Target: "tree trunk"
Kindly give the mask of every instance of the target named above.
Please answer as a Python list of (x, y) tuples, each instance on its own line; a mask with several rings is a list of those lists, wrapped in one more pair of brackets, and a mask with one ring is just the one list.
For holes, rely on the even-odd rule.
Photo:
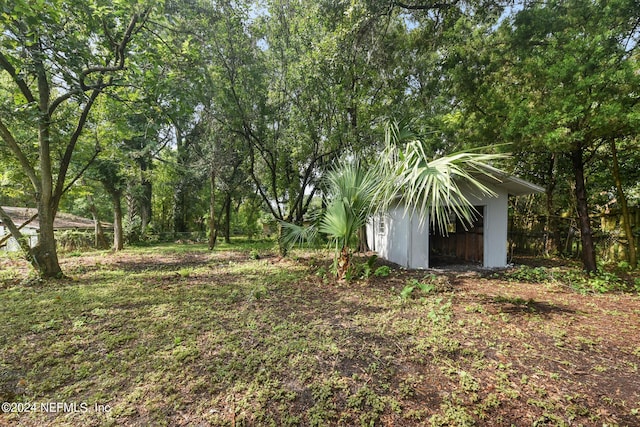
[(368, 245), (367, 238), (367, 233), (366, 226), (362, 226), (358, 231), (358, 252), (365, 253), (369, 251), (370, 249)]
[(140, 231), (141, 236), (145, 235), (152, 218), (152, 183), (149, 178), (152, 168), (152, 161), (147, 153), (136, 160), (139, 166), (140, 178), (140, 191), (136, 195), (137, 212), (141, 220)]
[(58, 206), (55, 202), (50, 146), (51, 138), (51, 119), (49, 111), (50, 89), (48, 80), (44, 65), (41, 61), (42, 57), (35, 60), (38, 87), (39, 107), (40, 118), (38, 135), (40, 175), (40, 194), (36, 195), (39, 218), (39, 231), (38, 242), (35, 247), (31, 248), (31, 263), (38, 272), (40, 277), (45, 279), (52, 278), (60, 278), (64, 276), (59, 265), (54, 230), (54, 221)]
[(141, 234), (144, 235), (147, 233), (147, 229), (152, 219), (152, 182), (148, 178), (144, 177), (142, 183), (142, 195), (140, 201)]
[(44, 279), (54, 278), (59, 279), (65, 277), (59, 265), (54, 228), (54, 220), (53, 209), (48, 208), (41, 200), (38, 207), (39, 217), (39, 229), (38, 242), (30, 251), (31, 257), (30, 261), (33, 266), (38, 272), (39, 276)]
[(122, 250), (124, 246), (123, 229), (122, 224), (123, 220), (121, 200), (121, 192), (113, 192), (111, 194), (113, 206), (114, 216), (114, 235), (113, 250), (118, 251)]
[(583, 154), (582, 147), (580, 146), (571, 151), (571, 157), (576, 186), (575, 191), (578, 217), (582, 246), (582, 257), (584, 269), (588, 272), (595, 272), (597, 269), (596, 260), (589, 215), (588, 213), (587, 194), (585, 184)]
[(631, 225), (631, 220), (625, 195), (623, 189), (620, 174), (615, 140), (611, 139), (610, 146), (612, 154), (613, 170), (612, 170), (617, 192), (618, 203), (620, 204), (623, 218), (625, 235), (628, 242), (628, 255), (629, 263), (632, 268), (637, 268), (637, 257), (635, 247), (635, 241)]
[(230, 223), (231, 223), (230, 219), (231, 213), (231, 194), (227, 193), (226, 195), (224, 208), (225, 212), (225, 218), (224, 233), (225, 241), (227, 244), (231, 243), (230, 236)]
[(557, 156), (556, 154), (552, 154), (548, 164), (547, 177), (547, 184), (545, 188), (546, 202), (546, 218), (544, 228), (545, 240), (544, 245), (544, 255), (549, 256), (553, 251), (558, 249), (559, 245), (559, 235), (557, 231), (557, 225), (554, 220), (553, 195), (557, 182), (555, 171), (556, 170)]
[(134, 218), (139, 217), (139, 209), (137, 201), (136, 190), (136, 185), (133, 181), (129, 181), (127, 185), (127, 189), (125, 197), (126, 201), (126, 219), (128, 223), (134, 222)]
[(188, 169), (187, 156), (184, 138), (180, 127), (174, 123), (174, 129), (176, 133), (176, 147), (178, 170), (177, 184), (174, 190), (173, 232), (177, 235), (177, 233), (184, 233), (188, 231), (187, 223), (188, 207), (188, 194), (189, 190), (187, 182), (187, 174), (186, 170)]
[(183, 233), (188, 231), (186, 218), (188, 209), (187, 192), (185, 188), (185, 184), (182, 177), (175, 190), (174, 197), (173, 227), (174, 233)]
[(99, 249), (102, 248), (107, 248), (108, 246), (104, 232), (100, 222), (95, 204), (91, 195), (87, 195), (87, 200), (89, 205), (89, 209), (92, 215), (94, 221), (95, 227), (95, 239), (94, 246)]
[(213, 250), (215, 246), (217, 237), (216, 228), (215, 201), (216, 179), (215, 171), (211, 167), (210, 176), (210, 191), (211, 193), (210, 197), (209, 210), (209, 244), (208, 246), (209, 250)]
[(336, 268), (337, 278), (340, 281), (345, 281), (347, 273), (350, 267), (351, 261), (351, 255), (347, 246), (344, 246), (341, 251), (339, 256), (337, 260), (337, 264)]
[(282, 257), (286, 257), (288, 253), (288, 249), (289, 249), (287, 245), (284, 241), (284, 230), (279, 221), (278, 223), (278, 236), (277, 234), (278, 248), (279, 256)]

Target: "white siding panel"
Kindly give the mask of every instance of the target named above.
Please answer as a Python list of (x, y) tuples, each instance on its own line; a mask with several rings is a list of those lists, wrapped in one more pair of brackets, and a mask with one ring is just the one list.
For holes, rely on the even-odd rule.
[(507, 234), (508, 222), (508, 194), (505, 192), (499, 192), (498, 197), (494, 198), (487, 198), (485, 201), (484, 236), (484, 267), (492, 268), (497, 267), (504, 267), (507, 263), (507, 244), (508, 238)]
[(417, 215), (412, 217), (407, 215), (406, 219), (410, 222), (411, 232), (409, 235), (410, 243), (409, 259), (410, 259), (409, 267), (416, 269), (424, 269), (429, 268), (429, 230), (428, 217), (422, 222)]
[(409, 250), (409, 232), (410, 228), (409, 215), (405, 215), (404, 209), (399, 207), (392, 208), (388, 217), (388, 224), (386, 244), (386, 255), (382, 255), (387, 259), (404, 267), (409, 267), (408, 248)]

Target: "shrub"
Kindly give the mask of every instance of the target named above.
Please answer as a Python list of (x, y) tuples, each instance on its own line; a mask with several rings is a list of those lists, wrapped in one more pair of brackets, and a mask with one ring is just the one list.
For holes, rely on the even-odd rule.
[(65, 252), (71, 252), (94, 247), (95, 239), (94, 231), (85, 231), (67, 230), (57, 234), (56, 239), (60, 249)]

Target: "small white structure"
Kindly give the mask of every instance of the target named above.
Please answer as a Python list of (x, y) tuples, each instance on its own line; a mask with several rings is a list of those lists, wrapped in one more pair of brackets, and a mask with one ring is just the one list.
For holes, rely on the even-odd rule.
[[(37, 216), (37, 209), (33, 208), (17, 207), (9, 207), (3, 206), (2, 208), (9, 216), (15, 225), (20, 228), (21, 233), (27, 238), (30, 247), (34, 247), (38, 243), (39, 228), (39, 224)], [(88, 231), (94, 230), (95, 224), (93, 220), (66, 213), (58, 213), (54, 222), (54, 230), (59, 231), (69, 230)], [(14, 238), (9, 236), (10, 232), (7, 226), (0, 219), (0, 251), (19, 251), (20, 247), (18, 243)], [(112, 227), (110, 224), (102, 223), (102, 226), (107, 228)]]
[(462, 183), (458, 184), (478, 213), (477, 218), (472, 227), (465, 229), (458, 219), (451, 218), (447, 235), (442, 235), (430, 225), (430, 218), (421, 218), (413, 214), (413, 208), (401, 205), (397, 205), (388, 212), (372, 219), (367, 227), (367, 240), (370, 249), (377, 252), (380, 257), (407, 268), (418, 269), (432, 268), (436, 262), (475, 263), (487, 268), (503, 267), (507, 265), (508, 195), (520, 196), (545, 191), (541, 187), (510, 175), (503, 171), (484, 164), (485, 169), (496, 179), (481, 175), (475, 177), (494, 192), (497, 196), (478, 195)]

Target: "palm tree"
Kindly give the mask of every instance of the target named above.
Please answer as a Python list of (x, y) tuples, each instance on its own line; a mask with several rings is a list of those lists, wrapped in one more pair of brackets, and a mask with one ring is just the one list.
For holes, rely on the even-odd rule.
[(506, 156), (501, 154), (485, 154), (474, 152), (461, 152), (432, 159), (427, 156), (424, 146), (411, 132), (395, 123), (387, 125), (385, 136), (385, 147), (378, 161), (367, 170), (359, 160), (343, 160), (326, 175), (327, 193), (330, 202), (315, 226), (303, 227), (283, 222), (285, 241), (290, 244), (314, 240), (319, 232), (327, 234), (335, 249), (335, 263), (338, 280), (343, 280), (351, 265), (355, 237), (359, 229), (365, 226), (373, 212), (385, 211), (394, 203), (412, 207), (410, 214), (425, 218), (427, 211), (432, 222), (441, 232), (446, 233), (446, 225), (451, 212), (465, 224), (472, 224), (476, 213), (471, 203), (465, 196), (460, 186), (462, 182), (480, 194), (496, 195), (478, 180), (477, 176), (492, 176), (482, 164)]
[(334, 262), (337, 276), (340, 280), (344, 279), (351, 265), (352, 249), (358, 230), (365, 226), (374, 208), (382, 181), (380, 176), (376, 174), (375, 168), (367, 170), (359, 160), (341, 160), (325, 177), (327, 199), (329, 203), (315, 225), (303, 227), (288, 223), (283, 223), (285, 243), (292, 244), (315, 240), (319, 232), (328, 235), (336, 254)]
[(339, 279), (343, 279), (351, 265), (352, 245), (358, 231), (365, 226), (374, 208), (379, 187), (382, 183), (379, 175), (375, 174), (375, 169), (365, 170), (360, 161), (343, 161), (337, 168), (332, 170), (327, 176), (328, 190), (330, 201), (320, 221), (319, 231), (328, 235), (334, 245), (336, 257), (336, 272)]

